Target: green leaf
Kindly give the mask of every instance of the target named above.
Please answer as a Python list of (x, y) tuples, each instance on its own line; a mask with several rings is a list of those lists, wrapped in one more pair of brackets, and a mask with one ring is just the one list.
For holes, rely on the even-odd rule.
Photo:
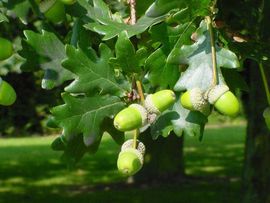
[(151, 127), (151, 134), (153, 138), (153, 139), (157, 139), (161, 134), (163, 137), (167, 137), (170, 133), (172, 130), (178, 136), (186, 135), (191, 136), (199, 136), (200, 139), (203, 135), (204, 129), (204, 127), (208, 120), (207, 119), (203, 114), (197, 111), (190, 111), (186, 109), (181, 106), (180, 99), (178, 99), (175, 103), (171, 110), (168, 111), (161, 115), (157, 120)]
[(120, 76), (116, 76), (113, 69), (109, 65), (109, 58), (113, 57), (112, 52), (105, 44), (100, 44), (99, 50), (100, 54), (100, 58), (98, 58), (94, 50), (89, 51), (88, 55), (85, 55), (83, 51), (79, 49), (76, 49), (70, 45), (66, 46), (66, 51), (68, 58), (62, 63), (65, 68), (69, 70), (77, 76), (71, 84), (65, 88), (65, 91), (72, 93), (81, 93), (92, 94), (97, 92), (100, 94), (104, 94), (111, 93), (114, 95), (121, 96), (125, 95), (125, 92), (129, 90), (129, 86), (125, 83), (124, 83)]
[(173, 88), (179, 77), (180, 76), (179, 65), (173, 64), (169, 64), (167, 60), (170, 50), (174, 47), (176, 43), (180, 44), (190, 44), (190, 35), (195, 29), (192, 23), (188, 23), (174, 27), (170, 27), (164, 23), (152, 27), (150, 30), (151, 36), (155, 43), (157, 41), (162, 43), (163, 45), (154, 52), (147, 58), (145, 66), (149, 73), (148, 78), (150, 82), (153, 86), (159, 86), (162, 88)]
[(124, 143), (125, 139), (125, 137), (124, 132), (122, 132), (116, 129), (113, 124), (113, 119), (107, 118), (105, 118), (102, 125), (101, 129), (102, 129), (108, 133), (113, 139), (117, 144), (122, 145)]
[[(181, 91), (194, 88), (195, 87), (199, 87), (204, 91), (208, 89), (211, 85), (213, 77), (212, 74), (212, 64), (211, 49), (210, 36), (207, 30), (207, 26), (205, 21), (203, 20), (197, 30), (195, 35), (197, 39), (195, 43), (191, 45), (184, 45), (180, 47), (175, 47), (170, 54), (168, 58), (168, 63), (183, 64), (188, 64), (189, 66), (187, 70), (181, 76), (174, 87), (175, 91)], [(224, 79), (220, 71), (220, 67), (229, 68), (236, 68), (240, 66), (237, 56), (234, 53), (227, 49), (216, 46), (217, 66), (218, 76), (220, 84), (224, 84)]]
[(63, 155), (62, 156), (62, 160), (70, 167), (74, 167), (75, 164), (82, 158), (85, 153), (94, 153), (97, 151), (101, 141), (103, 135), (105, 131), (109, 133), (116, 142), (120, 145), (125, 141), (125, 138), (124, 133), (119, 131), (114, 128), (113, 123), (113, 119), (108, 118), (106, 117), (102, 123), (101, 131), (102, 135), (98, 137), (97, 138), (90, 146), (86, 146), (84, 142), (84, 139), (82, 134), (66, 136), (62, 135), (58, 137), (52, 142), (51, 146), (53, 150), (58, 151), (64, 151)]
[(139, 19), (135, 25), (129, 25), (124, 22), (123, 19), (118, 19), (120, 18), (112, 14), (108, 7), (103, 1), (99, 0), (93, 0), (94, 7), (84, 2), (80, 2), (82, 6), (86, 8), (88, 12), (88, 14), (87, 14), (91, 19), (95, 21), (96, 22), (91, 22), (85, 25), (86, 28), (98, 33), (101, 35), (104, 35), (103, 40), (107, 40), (113, 38), (118, 35), (125, 30), (127, 31), (128, 38), (141, 33), (145, 31), (145, 30), (153, 25), (154, 25), (163, 21), (166, 19), (167, 15), (160, 16), (155, 18), (144, 16)]
[(173, 109), (178, 115), (178, 118), (171, 121), (173, 125), (174, 131), (176, 135), (181, 136), (184, 132), (184, 135), (193, 136), (199, 136), (201, 139), (202, 135), (203, 137), (204, 127), (208, 120), (207, 119), (203, 114), (197, 111), (190, 111), (182, 107), (180, 100), (179, 100), (174, 104)]
[(30, 11), (31, 6), (29, 1), (13, 0), (8, 0), (6, 4), (4, 1), (4, 6), (10, 10), (12, 16), (16, 16), (25, 24), (27, 24), (29, 9)]
[(192, 16), (203, 16), (207, 15), (208, 11), (209, 3), (210, 5), (211, 0), (199, 0), (201, 1), (195, 0), (188, 0), (190, 1), (182, 0), (156, 0), (148, 9), (146, 12), (146, 14), (147, 16), (156, 17), (164, 14), (168, 12), (173, 9), (176, 10), (178, 9), (179, 10), (187, 8), (189, 9), (189, 15)]
[(65, 103), (65, 104), (55, 107), (51, 111), (55, 119), (59, 126), (63, 128), (63, 134), (68, 141), (72, 136), (83, 134), (85, 146), (89, 146), (99, 140), (102, 135), (104, 131), (101, 127), (103, 122), (106, 117), (111, 117), (117, 113), (124, 108), (124, 104), (118, 97), (112, 96), (95, 96), (91, 97), (85, 96), (72, 96), (67, 93), (63, 93), (62, 97)]
[(50, 89), (56, 86), (60, 85), (64, 82), (73, 78), (74, 76), (72, 73), (65, 69), (61, 65), (61, 61), (66, 58), (65, 49), (63, 43), (52, 33), (43, 30), (41, 35), (32, 31), (23, 31), (26, 38), (25, 42), (22, 43), (23, 49), (19, 54), (26, 59), (25, 65), (24, 63), (21, 68), (24, 71), (38, 71), (41, 67), (45, 72), (44, 77), (42, 83), (42, 87), (46, 89)]
[(151, 134), (153, 139), (157, 139), (158, 137), (158, 136), (162, 135), (163, 137), (167, 137), (173, 129), (172, 119), (173, 120), (175, 120), (179, 118), (179, 116), (177, 112), (169, 111), (160, 116), (155, 123), (151, 125)]
[(0, 13), (0, 23), (3, 22), (9, 22), (8, 18), (2, 13)]
[(222, 74), (224, 77), (227, 84), (231, 91), (232, 90), (234, 93), (236, 90), (237, 89), (243, 90), (247, 92), (249, 91), (248, 83), (247, 85), (246, 81), (243, 78), (238, 71), (234, 71), (233, 69), (222, 69)]
[(143, 70), (141, 68), (140, 66), (141, 62), (145, 59), (147, 52), (145, 48), (140, 48), (139, 50), (135, 51), (135, 49), (131, 41), (129, 40), (128, 35), (126, 31), (123, 31), (119, 36), (115, 46), (115, 51), (116, 57), (110, 59), (110, 63), (116, 68), (120, 68), (121, 69), (126, 73), (137, 73)]

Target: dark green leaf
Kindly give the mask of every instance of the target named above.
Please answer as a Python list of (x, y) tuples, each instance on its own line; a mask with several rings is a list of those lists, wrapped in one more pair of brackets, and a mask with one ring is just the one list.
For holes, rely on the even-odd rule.
[(61, 151), (65, 150), (67, 143), (67, 141), (65, 139), (63, 135), (62, 135), (58, 137), (52, 142), (51, 147), (53, 150), (57, 151)]
[(26, 38), (26, 41), (22, 43), (23, 49), (19, 54), (26, 59), (26, 63), (22, 67), (22, 71), (35, 71), (39, 70), (39, 67), (45, 71), (43, 83), (43, 88), (50, 89), (53, 87), (60, 85), (64, 82), (73, 78), (74, 76), (72, 73), (65, 69), (61, 65), (61, 61), (66, 58), (65, 49), (63, 43), (52, 33), (45, 31), (43, 31), (41, 35), (32, 31), (23, 31)]
[(106, 117), (111, 117), (120, 111), (124, 107), (124, 103), (117, 97), (113, 96), (95, 96), (91, 97), (85, 96), (78, 97), (69, 95), (68, 93), (63, 93), (62, 97), (65, 103), (65, 104), (52, 108), (52, 113), (60, 127), (64, 128), (63, 129), (63, 134), (68, 141), (70, 136), (75, 136), (83, 133), (85, 146), (89, 146), (96, 142), (97, 139), (98, 141), (103, 133), (103, 129), (101, 129), (102, 123)]
[(126, 31), (123, 31), (119, 36), (117, 41), (115, 47), (116, 58), (112, 58), (111, 57), (110, 62), (115, 68), (119, 68), (121, 69), (126, 73), (137, 73), (141, 71), (142, 70), (140, 66), (141, 62), (145, 57), (147, 53), (147, 51), (143, 48), (140, 49), (136, 51), (132, 43), (129, 39)]
[(159, 41), (163, 45), (154, 52), (147, 58), (145, 67), (149, 72), (148, 78), (153, 86), (159, 86), (163, 88), (173, 88), (180, 75), (179, 65), (174, 64), (170, 64), (166, 61), (171, 49), (177, 44), (189, 44), (191, 40), (190, 41), (190, 36), (192, 32), (193, 32), (195, 28), (192, 23), (188, 23), (174, 27), (170, 27), (164, 23), (152, 27), (150, 30), (151, 35), (154, 41)]
[(0, 11), (0, 23), (3, 22), (9, 22), (8, 18), (2, 13)]
[(27, 24), (29, 9), (30, 11), (31, 6), (29, 2), (30, 1), (14, 0), (8, 0), (6, 4), (4, 1), (4, 6), (8, 8), (12, 13), (11, 15), (14, 16), (16, 16), (21, 19), (21, 21), (25, 24)]
[(226, 82), (229, 87), (232, 91), (236, 91), (236, 89), (244, 90), (245, 91), (249, 91), (249, 89), (248, 85), (241, 75), (240, 74), (240, 73), (231, 69), (222, 69), (222, 75), (223, 75)]
[(104, 37), (103, 40), (107, 40), (112, 38), (118, 35), (125, 30), (127, 31), (128, 38), (141, 33), (151, 26), (161, 22), (165, 20), (167, 15), (161, 16), (155, 18), (144, 16), (139, 19), (135, 25), (129, 25), (124, 22), (123, 19), (119, 18), (117, 15), (113, 15), (106, 4), (103, 1), (99, 0), (93, 0), (94, 7), (84, 2), (80, 2), (82, 6), (86, 8), (88, 12), (88, 16), (96, 22), (91, 22), (85, 25), (86, 28), (105, 36)]
[(187, 8), (189, 9), (189, 11), (188, 15), (193, 16), (202, 16), (207, 15), (208, 11), (209, 3), (212, 1), (210, 0), (199, 0), (201, 1), (195, 0), (188, 0), (190, 1), (182, 0), (156, 0), (148, 9), (146, 12), (146, 14), (147, 16), (156, 17), (164, 14), (168, 12), (173, 9), (176, 10), (178, 9), (179, 10)]
[(74, 80), (71, 84), (65, 88), (65, 91), (72, 93), (83, 93), (92, 94), (98, 92), (101, 94), (111, 93), (115, 95), (122, 96), (129, 90), (129, 86), (126, 83), (122, 85), (122, 80), (116, 77), (113, 69), (109, 65), (109, 59), (113, 56), (111, 51), (105, 44), (101, 44), (99, 48), (100, 58), (98, 58), (94, 50), (90, 50), (87, 57), (82, 50), (80, 50), (68, 45), (66, 48), (66, 52), (68, 57), (63, 63), (64, 67), (72, 72), (78, 77)]
[(166, 113), (165, 113), (159, 117), (155, 123), (151, 125), (151, 134), (153, 139), (157, 139), (159, 135), (162, 135), (163, 137), (167, 137), (173, 129), (172, 119), (173, 120), (175, 120), (179, 118), (179, 116), (177, 112), (174, 112), (170, 111)]
[(113, 139), (117, 144), (122, 145), (124, 143), (125, 139), (125, 137), (124, 132), (119, 131), (114, 127), (113, 123), (113, 119), (107, 118), (105, 118), (102, 125), (102, 129), (108, 133)]

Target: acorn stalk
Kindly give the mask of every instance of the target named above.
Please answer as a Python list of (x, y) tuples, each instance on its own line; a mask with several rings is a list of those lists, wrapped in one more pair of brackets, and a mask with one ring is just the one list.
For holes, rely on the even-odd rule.
[(265, 122), (266, 124), (268, 129), (270, 130), (270, 107), (268, 107), (264, 110), (263, 114), (263, 118), (264, 116)]

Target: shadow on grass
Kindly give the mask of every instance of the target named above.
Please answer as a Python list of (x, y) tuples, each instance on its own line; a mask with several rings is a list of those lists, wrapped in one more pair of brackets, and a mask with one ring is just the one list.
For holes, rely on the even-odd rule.
[(202, 144), (195, 138), (187, 137), (185, 141), (185, 160), (187, 177), (175, 182), (160, 185), (156, 183), (150, 184), (133, 185), (124, 183), (125, 178), (121, 177), (116, 170), (116, 161), (118, 152), (120, 147), (107, 138), (102, 143), (101, 148), (95, 156), (85, 156), (74, 170), (67, 170), (64, 164), (59, 161), (60, 153), (52, 151), (49, 146), (54, 137), (48, 137), (39, 141), (40, 138), (23, 138), (24, 144), (21, 144), (23, 139), (4, 140), (0, 140), (0, 202), (7, 203), (20, 202), (43, 203), (41, 202), (58, 203), (64, 202), (117, 203), (127, 202), (138, 203), (150, 202), (187, 203), (221, 203), (226, 202), (235, 203), (239, 202), (240, 181), (243, 157), (244, 135), (244, 127), (239, 126), (237, 127), (217, 129), (207, 129)]

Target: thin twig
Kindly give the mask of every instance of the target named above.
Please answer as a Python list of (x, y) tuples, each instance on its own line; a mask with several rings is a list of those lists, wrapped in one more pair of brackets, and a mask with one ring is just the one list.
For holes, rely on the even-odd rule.
[(139, 133), (139, 129), (135, 129), (134, 131), (133, 142), (133, 148), (136, 149), (137, 147), (137, 139), (139, 135), (140, 131)]
[(265, 73), (264, 68), (262, 63), (259, 63), (259, 66), (263, 82), (265, 89), (267, 100), (270, 107), (270, 95), (269, 88), (267, 80)]
[(145, 100), (143, 91), (141, 83), (138, 79), (136, 82), (136, 84), (138, 93), (140, 97), (141, 103), (143, 105)]
[(129, 0), (130, 7), (130, 11), (131, 25), (134, 25), (136, 22), (136, 0)]
[(211, 48), (212, 64), (213, 80), (213, 86), (217, 85), (219, 81), (218, 82), (217, 68), (216, 51), (215, 45), (214, 32), (213, 34), (212, 20), (210, 16), (206, 16), (207, 27), (208, 27), (210, 35), (211, 44)]

